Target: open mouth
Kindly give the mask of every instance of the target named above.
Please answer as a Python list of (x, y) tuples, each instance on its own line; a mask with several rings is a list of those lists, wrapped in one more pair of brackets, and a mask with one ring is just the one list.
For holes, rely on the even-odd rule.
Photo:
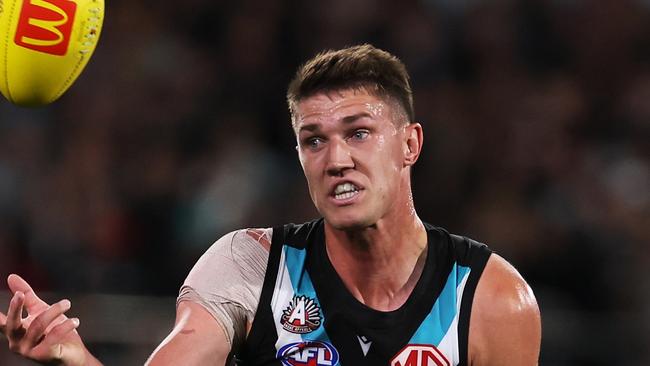
[(352, 183), (346, 182), (348, 183), (343, 183), (336, 186), (334, 192), (334, 198), (338, 200), (345, 200), (353, 197), (359, 193), (360, 189)]

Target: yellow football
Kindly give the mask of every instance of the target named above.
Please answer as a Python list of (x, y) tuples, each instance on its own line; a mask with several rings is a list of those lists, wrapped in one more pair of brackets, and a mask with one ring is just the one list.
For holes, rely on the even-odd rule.
[(84, 68), (92, 55), (99, 38), (104, 16), (104, 0), (0, 0), (0, 91), (10, 102), (24, 106), (36, 106), (51, 103), (62, 95), (76, 79)]

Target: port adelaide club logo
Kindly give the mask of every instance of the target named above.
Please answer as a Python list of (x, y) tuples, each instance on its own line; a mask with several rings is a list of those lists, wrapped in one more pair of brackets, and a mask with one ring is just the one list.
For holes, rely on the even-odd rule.
[(309, 333), (315, 330), (321, 325), (322, 321), (321, 310), (315, 300), (304, 295), (294, 295), (288, 307), (284, 310), (280, 320), (281, 325), (286, 331), (297, 334), (304, 334)]

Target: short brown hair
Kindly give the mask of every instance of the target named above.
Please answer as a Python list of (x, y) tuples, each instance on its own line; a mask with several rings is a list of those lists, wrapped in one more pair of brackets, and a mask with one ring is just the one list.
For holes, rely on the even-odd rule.
[(287, 93), (287, 100), (292, 118), (294, 118), (295, 106), (301, 100), (321, 92), (325, 92), (351, 88), (362, 88), (380, 97), (387, 97), (396, 100), (403, 109), (410, 123), (414, 120), (414, 113), (412, 92), (406, 67), (396, 56), (368, 44), (364, 44), (337, 50), (330, 50), (320, 53), (300, 67), (289, 85)]

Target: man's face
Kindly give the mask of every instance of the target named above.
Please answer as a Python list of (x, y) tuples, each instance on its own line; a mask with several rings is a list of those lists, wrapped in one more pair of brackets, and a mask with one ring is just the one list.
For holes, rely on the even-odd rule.
[(406, 141), (409, 132), (404, 115), (397, 105), (358, 89), (347, 89), (325, 93), (320, 93), (300, 101), (294, 108), (294, 127), (297, 137), (299, 157), (307, 180), (311, 197), (317, 209), (330, 225), (338, 229), (356, 229), (372, 226), (391, 212), (396, 202), (404, 202), (404, 195), (411, 196), (408, 184), (408, 166), (405, 162), (405, 154), (408, 149)]

